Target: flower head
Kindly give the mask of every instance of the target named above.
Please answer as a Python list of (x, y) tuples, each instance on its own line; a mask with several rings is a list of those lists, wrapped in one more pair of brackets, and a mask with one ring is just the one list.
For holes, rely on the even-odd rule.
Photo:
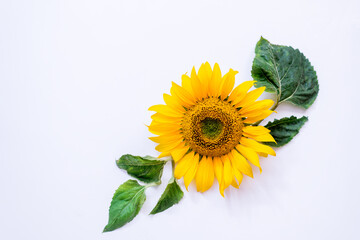
[(234, 88), (235, 82), (235, 76), (238, 72), (231, 69), (223, 77), (218, 64), (215, 64), (213, 70), (208, 62), (200, 66), (198, 73), (193, 67), (190, 78), (184, 73), (181, 86), (173, 82), (170, 91), (171, 95), (164, 94), (165, 105), (154, 105), (148, 109), (157, 112), (152, 117), (152, 121), (148, 131), (159, 136), (149, 138), (159, 145), (155, 148), (161, 153), (159, 157), (172, 156), (176, 164), (174, 175), (178, 179), (183, 177), (186, 189), (194, 178), (198, 191), (203, 192), (210, 189), (216, 176), (220, 187), (220, 192), (224, 197), (224, 190), (231, 185), (238, 188), (242, 180), (244, 174), (253, 178), (252, 169), (249, 162), (261, 169), (258, 156), (276, 155), (273, 149), (258, 142), (275, 142), (269, 130), (262, 126), (252, 126), (252, 124), (269, 116), (273, 111), (268, 109), (275, 103), (271, 100), (264, 100), (256, 101), (266, 88), (262, 87), (249, 92), (255, 81), (246, 81)]

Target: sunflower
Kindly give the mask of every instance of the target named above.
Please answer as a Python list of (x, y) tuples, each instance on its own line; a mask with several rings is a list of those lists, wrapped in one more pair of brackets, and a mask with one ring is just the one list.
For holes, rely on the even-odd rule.
[(266, 88), (261, 87), (249, 92), (255, 81), (246, 81), (234, 88), (235, 76), (238, 72), (231, 69), (223, 77), (217, 62), (213, 68), (206, 62), (200, 66), (198, 73), (193, 67), (190, 77), (186, 74), (182, 75), (182, 82), (181, 86), (173, 82), (170, 91), (171, 95), (163, 94), (165, 104), (155, 105), (148, 110), (157, 112), (151, 116), (152, 120), (148, 131), (159, 136), (149, 138), (158, 144), (155, 149), (161, 153), (159, 157), (171, 156), (176, 164), (174, 175), (177, 179), (183, 178), (187, 190), (190, 183), (195, 179), (197, 191), (202, 192), (206, 191), (212, 186), (215, 177), (218, 179), (220, 194), (224, 197), (224, 190), (231, 185), (238, 188), (243, 178), (244, 174), (253, 178), (252, 168), (249, 162), (260, 169), (259, 156), (276, 155), (272, 148), (258, 142), (275, 142), (268, 129), (262, 126), (258, 126), (254, 123), (268, 117), (273, 111), (268, 109), (275, 103), (271, 100), (264, 100), (256, 101)]

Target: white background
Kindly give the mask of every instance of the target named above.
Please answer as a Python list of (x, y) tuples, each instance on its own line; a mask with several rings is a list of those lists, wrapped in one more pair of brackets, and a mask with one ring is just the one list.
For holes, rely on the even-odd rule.
[[(203, 239), (357, 239), (360, 222), (359, 131), (359, 111), (360, 5), (358, 1), (90, 1), (2, 1), (0, 6), (0, 239)], [(162, 94), (169, 91), (172, 81), (180, 82), (181, 75), (204, 62), (219, 63), (224, 74), (231, 67), (239, 71), (236, 84), (252, 78), (250, 72), (256, 43), (261, 35), (276, 44), (290, 45), (301, 50), (310, 60), (317, 71), (320, 87), (318, 98), (311, 108), (306, 111), (290, 105), (280, 105), (276, 118), (294, 114), (298, 116), (307, 115), (310, 119), (291, 143), (277, 150), (277, 156), (261, 159), (263, 174), (256, 169), (254, 179), (245, 178), (239, 190), (233, 189), (225, 190), (226, 198), (220, 196), (217, 183), (205, 194), (198, 193), (193, 184), (179, 204), (164, 212), (154, 216), (148, 215), (162, 192), (170, 176), (170, 166), (166, 165), (162, 186), (147, 190), (147, 200), (138, 216), (130, 223), (112, 233), (100, 233), (107, 222), (109, 205), (115, 189), (129, 177), (115, 166), (115, 159), (126, 153), (138, 155), (158, 155), (145, 125), (150, 123), (149, 106), (162, 103)], [(182, 179), (179, 184), (184, 188)]]

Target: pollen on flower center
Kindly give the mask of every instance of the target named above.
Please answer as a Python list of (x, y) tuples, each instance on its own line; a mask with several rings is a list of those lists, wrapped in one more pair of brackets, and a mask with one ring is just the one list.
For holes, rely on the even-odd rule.
[(229, 102), (223, 101), (217, 98), (207, 98), (197, 103), (186, 111), (184, 118), (181, 124), (183, 137), (186, 143), (196, 152), (202, 155), (215, 157), (217, 156), (221, 156), (230, 152), (239, 142), (242, 135), (243, 122), (238, 110), (232, 106)]
[(223, 127), (224, 126), (220, 119), (214, 118), (206, 118), (200, 123), (201, 125), (201, 129), (204, 136), (210, 139), (215, 139), (222, 133)]

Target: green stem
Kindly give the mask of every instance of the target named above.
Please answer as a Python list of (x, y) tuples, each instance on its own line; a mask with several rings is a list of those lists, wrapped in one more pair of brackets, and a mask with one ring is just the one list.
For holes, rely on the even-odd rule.
[(160, 185), (161, 183), (161, 179), (160, 181), (151, 183), (145, 185), (145, 188), (156, 186)]
[(173, 159), (171, 159), (172, 167), (172, 173), (174, 176), (175, 163)]
[(274, 111), (278, 106), (279, 105), (279, 101), (276, 101), (275, 105), (274, 105), (270, 110)]
[(171, 182), (176, 178), (174, 176), (175, 164), (174, 160), (171, 158), (172, 170), (172, 176), (170, 180), (168, 181)]
[(172, 157), (162, 157), (164, 158), (160, 158), (160, 160), (165, 161), (167, 162), (172, 160)]
[[(175, 163), (172, 157), (166, 157), (159, 159), (162, 160), (168, 162), (166, 161), (171, 161), (172, 167), (172, 176), (170, 180), (171, 181), (173, 181), (175, 179), (174, 176)], [(160, 181), (151, 183), (145, 185), (145, 188), (156, 186), (157, 186), (161, 184), (161, 179)]]

